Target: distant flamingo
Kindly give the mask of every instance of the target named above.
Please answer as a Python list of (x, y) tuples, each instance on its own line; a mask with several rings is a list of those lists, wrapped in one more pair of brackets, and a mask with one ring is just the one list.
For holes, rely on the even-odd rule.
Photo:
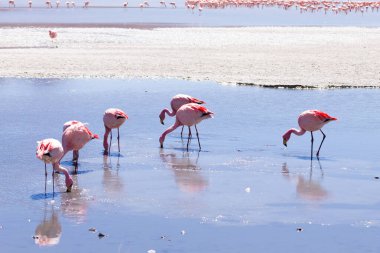
[(87, 0), (84, 2), (84, 4), (83, 8), (88, 8), (89, 6), (90, 2), (91, 1)]
[(49, 30), (49, 36), (51, 39), (53, 47), (54, 45), (54, 41), (56, 41), (57, 36), (57, 32), (52, 30)]
[(8, 4), (9, 2), (9, 7), (11, 7), (15, 8), (15, 0), (9, 0)]
[(214, 113), (210, 111), (206, 108), (198, 104), (194, 103), (190, 103), (182, 106), (177, 110), (176, 115), (176, 120), (175, 124), (170, 127), (163, 133), (159, 139), (160, 145), (162, 149), (164, 141), (167, 134), (173, 131), (180, 126), (188, 126), (189, 130), (187, 146), (187, 151), (191, 136), (191, 132), (190, 127), (194, 125), (196, 130), (197, 137), (200, 151), (202, 146), (200, 144), (198, 131), (196, 125), (205, 119), (212, 118)]
[(59, 8), (60, 2), (60, 0), (57, 0), (56, 3), (56, 8)]
[(176, 3), (174, 2), (170, 2), (170, 5), (173, 7), (171, 8), (176, 8)]
[(290, 138), (291, 134), (293, 133), (299, 136), (303, 135), (308, 130), (311, 134), (311, 160), (313, 156), (313, 141), (314, 143), (313, 132), (319, 130), (320, 130), (323, 136), (323, 138), (316, 155), (319, 159), (319, 153), (326, 136), (321, 129), (324, 125), (331, 121), (337, 120), (337, 118), (332, 117), (325, 113), (318, 110), (307, 110), (299, 115), (298, 121), (299, 127), (300, 125), (300, 130), (292, 128), (287, 131), (283, 136), (283, 144), (287, 147), (287, 143)]
[[(161, 124), (163, 124), (164, 126), (165, 112), (168, 116), (172, 117), (175, 116), (177, 111), (182, 105), (190, 103), (204, 104), (205, 102), (196, 98), (192, 97), (188, 95), (182, 94), (176, 94), (172, 99), (170, 103), (172, 111), (170, 113), (169, 109), (166, 108), (162, 110), (159, 116)], [(183, 132), (183, 127), (182, 126), (181, 137)]]
[[(104, 125), (105, 127), (105, 132), (103, 141), (104, 153), (107, 154), (110, 152), (111, 145), (112, 139), (112, 129), (117, 128), (118, 132), (118, 138), (117, 136), (118, 144), (118, 150), (120, 154), (120, 143), (119, 128), (125, 121), (128, 117), (126, 113), (119, 109), (114, 108), (110, 108), (105, 111), (103, 118)], [(110, 140), (110, 144), (108, 146), (108, 136), (111, 132)]]
[(161, 6), (166, 7), (166, 2), (162, 0), (160, 2), (160, 4)]
[(63, 173), (65, 176), (65, 183), (67, 188), (67, 192), (70, 192), (73, 184), (73, 181), (66, 168), (60, 166), (59, 160), (63, 157), (64, 152), (63, 148), (61, 144), (58, 140), (54, 139), (43, 139), (45, 140), (38, 141), (37, 144), (36, 157), (41, 160), (45, 162), (45, 195), (46, 193), (46, 186), (47, 176), (46, 163), (52, 163), (53, 167), (52, 179), (53, 185), (53, 195), (54, 193), (54, 170)]
[(52, 8), (51, 1), (50, 0), (46, 0), (45, 3), (47, 6), (47, 8)]
[[(66, 153), (72, 150), (73, 150), (73, 161), (76, 165), (77, 164), (79, 156), (79, 150), (88, 142), (93, 139), (99, 139), (98, 135), (94, 134), (82, 123), (75, 123), (77, 124), (73, 124), (65, 129), (62, 136), (62, 146), (63, 144), (64, 153), (62, 157), (63, 158)], [(77, 171), (77, 167), (75, 167), (75, 172)]]
[(128, 7), (128, 2), (126, 0), (123, 4), (123, 8), (124, 6), (125, 8)]
[(29, 0), (28, 3), (29, 8), (33, 7), (32, 6), (32, 0)]

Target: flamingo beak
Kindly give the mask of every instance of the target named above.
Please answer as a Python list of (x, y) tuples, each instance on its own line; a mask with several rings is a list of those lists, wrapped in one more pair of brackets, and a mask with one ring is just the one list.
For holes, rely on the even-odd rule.
[(284, 137), (283, 139), (283, 144), (286, 148), (287, 146), (287, 141)]
[(160, 121), (163, 126), (164, 124), (164, 122), (161, 118)]
[(71, 192), (73, 184), (70, 184), (72, 185), (68, 186), (66, 192)]

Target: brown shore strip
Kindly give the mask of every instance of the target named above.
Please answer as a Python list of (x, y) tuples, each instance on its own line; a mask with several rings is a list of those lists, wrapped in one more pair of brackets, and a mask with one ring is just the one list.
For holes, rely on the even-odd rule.
[(172, 78), (197, 81), (213, 81), (224, 84), (251, 85), (260, 87), (301, 89), (362, 88), (380, 88), (380, 49), (378, 45), (380, 38), (380, 28), (346, 27), (270, 27), (210, 28), (178, 27), (142, 29), (138, 26), (134, 28), (116, 27), (79, 27), (67, 26), (60, 27), (53, 23), (52, 27), (58, 31), (58, 42), (52, 46), (47, 31), (50, 27), (0, 27), (0, 77), (21, 78), (108, 78), (130, 79), (137, 78)]

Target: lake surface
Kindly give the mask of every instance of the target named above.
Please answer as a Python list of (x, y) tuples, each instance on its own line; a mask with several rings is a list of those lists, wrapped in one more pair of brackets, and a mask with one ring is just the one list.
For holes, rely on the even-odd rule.
[[(117, 3), (110, 3), (107, 1), (98, 1), (90, 4), (95, 8), (56, 8), (48, 9), (43, 7), (43, 2), (38, 2), (34, 3), (34, 8), (26, 8), (28, 2), (22, 3), (16, 3), (17, 8), (8, 8), (7, 3), (1, 3), (0, 8), (0, 25), (19, 24), (17, 25), (38, 24), (55, 24), (66, 25), (70, 24), (95, 25), (132, 26), (136, 25), (152, 27), (159, 26), (192, 26), (196, 27), (213, 26), (219, 27), (232, 26), (326, 26), (345, 26), (376, 27), (380, 27), (380, 12), (368, 10), (365, 14), (352, 12), (347, 15), (343, 13), (337, 15), (329, 11), (326, 15), (323, 11), (316, 13), (301, 13), (294, 8), (286, 11), (277, 7), (263, 8), (237, 8), (215, 9), (204, 9), (201, 14), (196, 10), (193, 12), (184, 7), (184, 3), (177, 3), (178, 8), (159, 8), (159, 3), (150, 2), (153, 8), (147, 8), (141, 9), (136, 7), (141, 3), (138, 1), (129, 1), (130, 8), (121, 8), (123, 2)], [(77, 2), (78, 7), (84, 4), (80, 2)]]
[[(379, 252), (380, 226), (380, 183), (379, 148), (379, 124), (380, 89), (308, 90), (265, 89), (253, 87), (225, 86), (209, 82), (190, 82), (178, 80), (72, 80), (0, 79), (0, 113), (1, 117), (0, 148), (0, 243), (4, 252), (73, 252), (146, 252), (151, 249), (164, 252)], [(56, 191), (53, 199), (50, 172), (48, 178), (48, 195), (44, 196), (44, 165), (35, 156), (36, 141), (46, 138), (61, 138), (63, 123), (69, 120), (87, 122), (91, 131), (103, 136), (104, 131), (102, 119), (103, 112), (110, 107), (120, 107), (130, 116), (121, 129), (121, 156), (117, 155), (117, 144), (113, 141), (111, 157), (102, 156), (102, 140), (92, 140), (80, 152), (78, 175), (73, 175), (74, 187), (72, 193), (65, 193), (64, 175), (55, 175)], [(215, 113), (215, 118), (203, 121), (198, 126), (202, 148), (199, 153), (196, 139), (192, 140), (189, 152), (185, 150), (186, 141), (180, 139), (180, 128), (166, 137), (163, 150), (159, 148), (158, 138), (175, 120), (167, 117), (164, 127), (159, 122), (158, 114), (164, 107), (168, 107), (171, 97), (179, 93), (185, 93), (206, 101), (206, 106)], [(323, 127), (327, 137), (322, 148), (320, 161), (310, 162), (310, 135), (292, 136), (286, 149), (282, 144), (282, 134), (291, 127), (297, 127), (297, 116), (306, 109), (320, 109), (339, 119)], [(63, 166), (73, 171), (70, 152), (63, 160)], [(321, 139), (321, 134), (315, 133), (315, 150)], [(34, 242), (56, 245), (49, 247), (40, 246)], [(101, 239), (97, 238), (99, 232), (107, 235)]]

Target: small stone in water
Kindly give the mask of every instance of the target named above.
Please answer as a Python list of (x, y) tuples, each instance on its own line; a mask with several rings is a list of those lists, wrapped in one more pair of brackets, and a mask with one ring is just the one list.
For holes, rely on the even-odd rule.
[(250, 187), (246, 187), (245, 190), (246, 193), (250, 193), (251, 189)]
[(156, 253), (156, 251), (152, 249), (151, 249), (146, 252), (148, 253)]
[(184, 231), (183, 229), (181, 232), (181, 235), (185, 235), (186, 233), (185, 229)]
[(95, 231), (96, 233), (96, 228), (89, 228), (89, 231), (94, 233)]
[(302, 232), (303, 230), (303, 228), (297, 228), (297, 232)]
[(373, 177), (376, 179), (379, 179), (380, 177), (378, 176)]
[(99, 232), (98, 236), (99, 238), (100, 239), (101, 239), (107, 235), (104, 234)]

